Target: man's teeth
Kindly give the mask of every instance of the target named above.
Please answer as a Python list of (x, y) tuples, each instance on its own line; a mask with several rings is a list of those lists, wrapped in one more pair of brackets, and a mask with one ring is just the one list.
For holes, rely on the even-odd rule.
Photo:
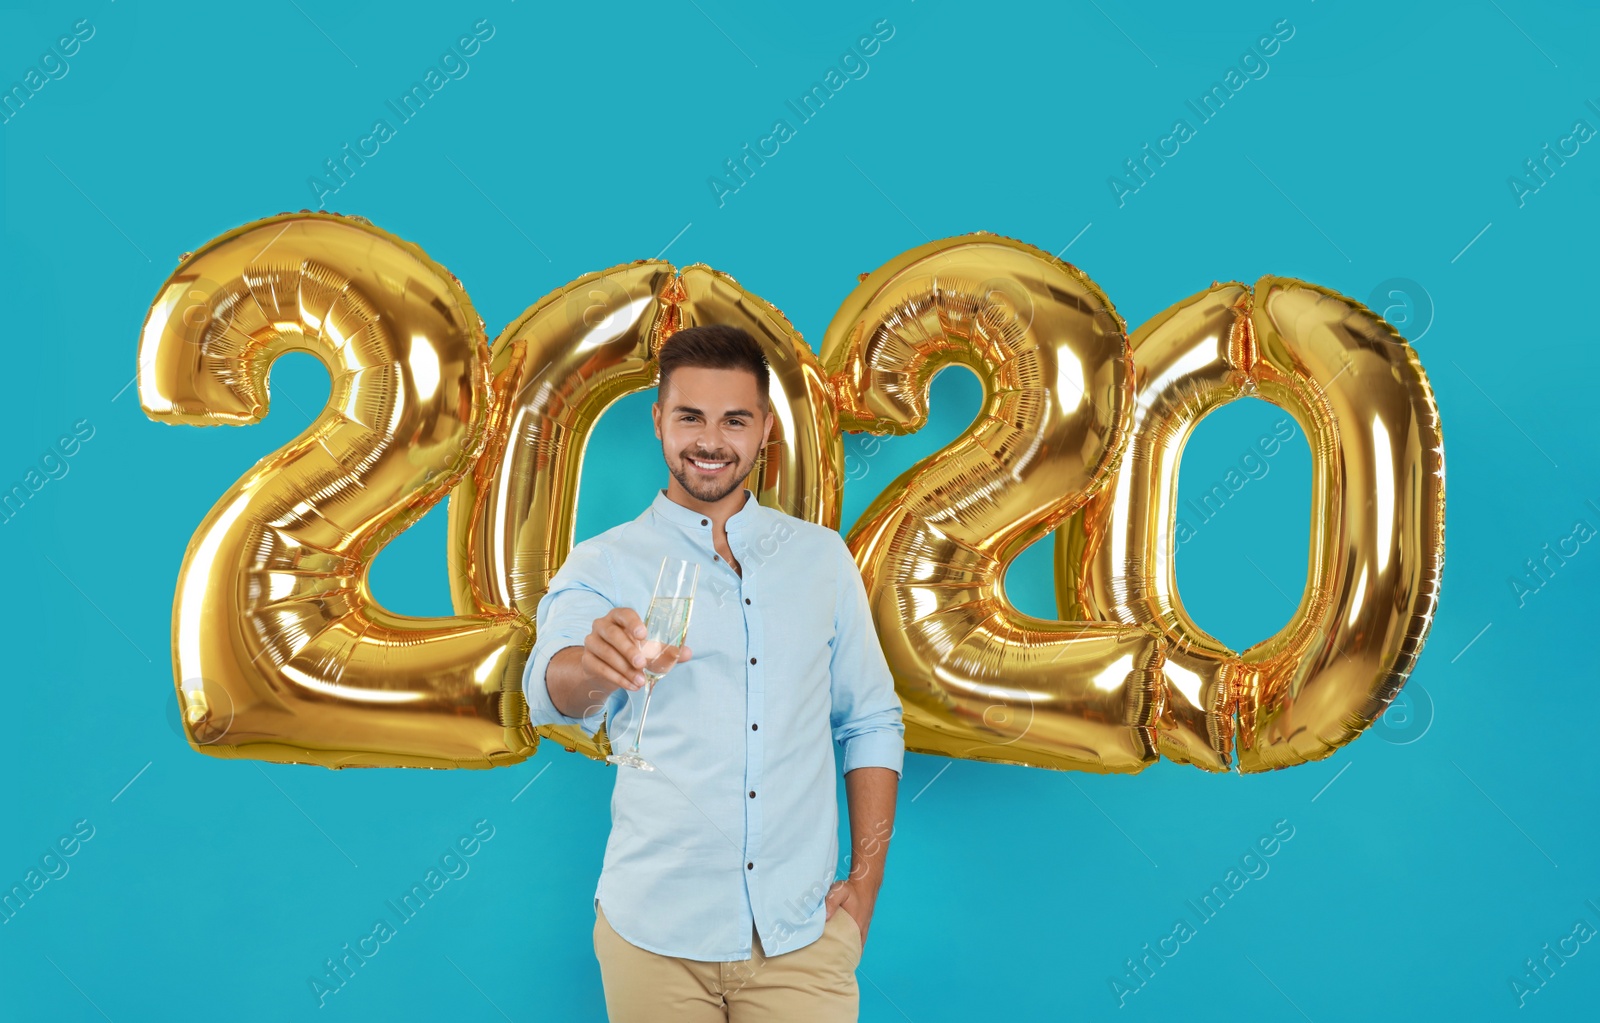
[(689, 459), (691, 462), (699, 467), (710, 470), (720, 469), (730, 463), (727, 462), (704, 462), (691, 458)]

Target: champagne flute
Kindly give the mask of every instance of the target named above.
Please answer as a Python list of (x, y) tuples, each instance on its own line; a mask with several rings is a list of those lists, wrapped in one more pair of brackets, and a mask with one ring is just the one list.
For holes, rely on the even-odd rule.
[(653, 596), (645, 618), (646, 636), (641, 644), (645, 662), (641, 670), (647, 681), (638, 727), (630, 751), (606, 756), (609, 763), (652, 771), (656, 767), (639, 753), (639, 745), (654, 684), (668, 672), (677, 661), (687, 631), (698, 574), (698, 564), (668, 555), (663, 558)]

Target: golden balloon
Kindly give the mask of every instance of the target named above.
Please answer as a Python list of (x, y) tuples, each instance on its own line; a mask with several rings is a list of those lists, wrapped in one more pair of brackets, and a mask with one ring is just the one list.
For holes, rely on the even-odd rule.
[(274, 216), (228, 232), (186, 257), (162, 287), (144, 323), (139, 354), (139, 394), (148, 417), (177, 425), (252, 424), (269, 412), (268, 375), (273, 359), (290, 350), (307, 351), (326, 365), (332, 382), (327, 406), (303, 434), (263, 459), (220, 497), (188, 545), (178, 581), (173, 617), (173, 661), (181, 710), (191, 747), (214, 756), (347, 766), (490, 767), (523, 759), (535, 749), (519, 678), (533, 639), (530, 623), (507, 608), (437, 620), (396, 615), (378, 606), (367, 585), (367, 568), (384, 544), (423, 516), (476, 462), (489, 434), (487, 352), (481, 323), (459, 283), (421, 250), (356, 218), (304, 212)]
[[(450, 565), (454, 609), (466, 615), (511, 606), (531, 619), (555, 572), (570, 552), (583, 458), (595, 423), (606, 409), (626, 395), (658, 385), (656, 352), (676, 330), (702, 323), (732, 324), (746, 329), (760, 343), (771, 370), (770, 395), (777, 422), (749, 485), (759, 501), (799, 517), (837, 527), (842, 493), (842, 447), (816, 356), (779, 310), (743, 289), (729, 276), (697, 263), (678, 273), (669, 262), (641, 261), (586, 276), (538, 301), (505, 329), (492, 348), (493, 435), (476, 471), (460, 483), (449, 505)], [(538, 725), (536, 732), (601, 761), (611, 750), (604, 722), (592, 738), (574, 725)]]
[[(1368, 728), (1394, 698), (1416, 661), (1436, 609), (1443, 561), (1444, 470), (1440, 415), (1416, 352), (1378, 315), (1352, 299), (1298, 280), (1268, 276), (1250, 284), (1219, 283), (1155, 316), (1132, 336), (1138, 384), (1130, 446), (1112, 484), (1057, 534), (1058, 605), (1062, 614), (1155, 624), (1168, 642), (1167, 695), (1159, 732), (1162, 756), (1210, 770), (1226, 770), (1236, 744), (1239, 770), (1247, 774), (1324, 758)], [(1185, 612), (1177, 590), (1174, 558), (1179, 464), (1184, 444), (1201, 418), (1222, 404), (1252, 394), (1285, 408), (1304, 430), (1313, 456), (1308, 582), (1294, 616), (1276, 635), (1238, 654), (1203, 632)]]
[(1047, 621), (1020, 613), (1005, 598), (1000, 584), (1011, 561), (1107, 485), (1126, 444), (1132, 417), (1134, 369), (1127, 338), (1107, 296), (1081, 271), (1021, 242), (991, 235), (935, 241), (902, 254), (861, 281), (827, 328), (822, 355), (844, 430), (908, 434), (926, 423), (928, 382), (944, 364), (966, 364), (984, 384), (984, 407), (973, 425), (950, 445), (902, 474), (868, 507), (847, 538), (861, 568), (885, 653), (902, 698), (906, 749), (968, 759), (1100, 771), (1137, 771), (1157, 758), (1155, 726), (1161, 711), (1163, 644), (1159, 634), (1137, 622)]

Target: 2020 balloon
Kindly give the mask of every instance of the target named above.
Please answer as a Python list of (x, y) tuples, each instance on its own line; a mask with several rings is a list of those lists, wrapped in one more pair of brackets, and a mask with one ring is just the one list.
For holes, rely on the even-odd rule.
[[(777, 427), (751, 486), (762, 502), (837, 530), (844, 491), (842, 432), (913, 433), (927, 421), (929, 380), (948, 363), (968, 365), (984, 386), (983, 412), (953, 443), (900, 475), (871, 504), (849, 534), (904, 709), (908, 750), (968, 759), (1100, 772), (1138, 772), (1162, 756), (1213, 771), (1265, 771), (1323, 758), (1358, 735), (1389, 705), (1415, 664), (1436, 608), (1443, 555), (1444, 457), (1437, 406), (1416, 353), (1390, 325), (1357, 301), (1290, 277), (1219, 283), (1172, 306), (1129, 336), (1109, 299), (1082, 270), (1012, 238), (982, 233), (923, 244), (860, 279), (814, 352), (777, 309), (713, 268), (643, 260), (585, 276), (537, 301), (490, 345), (462, 284), (421, 250), (357, 217), (301, 210), (244, 224), (185, 256), (151, 305), (141, 336), (139, 389), (145, 413), (165, 423), (252, 424), (268, 413), (268, 367), (285, 350), (308, 350), (330, 370), (329, 405), (299, 438), (263, 459), (221, 497), (199, 526), (184, 557), (174, 606), (172, 663), (190, 746), (213, 756), (347, 766), (495, 767), (525, 760), (543, 735), (598, 759), (611, 750), (605, 730), (530, 725), (520, 686), (540, 597), (570, 549), (582, 459), (595, 420), (620, 397), (657, 385), (656, 352), (674, 331), (699, 322), (737, 323), (767, 352)], [(1296, 613), (1275, 636), (1237, 653), (1203, 632), (1182, 609), (1173, 561), (1178, 465), (1187, 436), (1210, 409), (1255, 394), (1293, 414), (1312, 444), (1313, 492), (1308, 582)], [(417, 618), (388, 613), (371, 596), (365, 572), (380, 548), (448, 494), (453, 618)], [(1006, 599), (1000, 583), (1016, 554), (1054, 530), (1059, 622), (1021, 614)]]

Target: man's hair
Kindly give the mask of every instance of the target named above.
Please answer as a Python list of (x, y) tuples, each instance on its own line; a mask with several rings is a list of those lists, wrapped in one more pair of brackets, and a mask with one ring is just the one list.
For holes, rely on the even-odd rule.
[(770, 414), (769, 379), (769, 364), (758, 343), (748, 332), (737, 326), (718, 324), (707, 324), (684, 328), (671, 335), (659, 350), (657, 358), (659, 370), (658, 395), (664, 394), (672, 370), (682, 367), (747, 370), (755, 376), (764, 411)]

